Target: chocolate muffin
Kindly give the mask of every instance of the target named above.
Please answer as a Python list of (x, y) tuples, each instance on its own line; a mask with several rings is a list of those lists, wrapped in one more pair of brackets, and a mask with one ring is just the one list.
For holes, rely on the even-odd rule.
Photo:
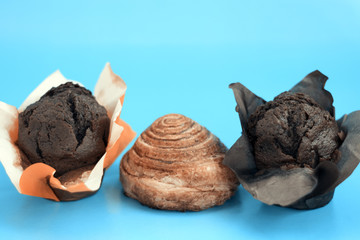
[(55, 176), (58, 177), (71, 170), (96, 164), (105, 152), (107, 143), (110, 121), (105, 108), (98, 103), (90, 91), (76, 84), (69, 82), (51, 89), (36, 102), (28, 106), (24, 111), (19, 114), (19, 132), (17, 144), (23, 153), (24, 162), (37, 163), (41, 162), (51, 166), (57, 170)]
[(360, 111), (354, 112), (335, 121), (335, 109), (331, 93), (324, 88), (328, 78), (319, 71), (314, 71), (306, 76), (287, 92), (281, 94), (272, 101), (267, 102), (240, 83), (234, 83), (229, 86), (233, 90), (236, 102), (236, 110), (239, 116), (243, 133), (227, 152), (223, 163), (234, 171), (242, 185), (253, 197), (266, 204), (299, 209), (313, 209), (322, 207), (329, 203), (333, 197), (336, 187), (349, 177), (359, 163), (359, 154), (353, 149), (358, 149), (359, 124)]
[(340, 141), (338, 134), (339, 130), (337, 123), (330, 113), (322, 108), (310, 97), (302, 93), (283, 92), (272, 101), (258, 107), (255, 112), (251, 114), (248, 120), (247, 134), (254, 151), (256, 167), (260, 170), (271, 168), (284, 168), (288, 169), (296, 167), (306, 167), (315, 168), (321, 161), (331, 161), (336, 162), (339, 158), (339, 153), (338, 149)]

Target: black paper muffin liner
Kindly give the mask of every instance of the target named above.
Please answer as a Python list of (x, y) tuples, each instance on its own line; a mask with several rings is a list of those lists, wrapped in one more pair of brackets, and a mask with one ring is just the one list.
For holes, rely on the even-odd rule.
[[(234, 171), (243, 187), (255, 198), (269, 205), (275, 205), (299, 209), (315, 209), (326, 205), (332, 200), (334, 193), (336, 187), (348, 177), (350, 176), (360, 161), (360, 111), (356, 111), (344, 116), (337, 121), (340, 131), (340, 137), (343, 141), (339, 148), (340, 154), (340, 158), (338, 162), (323, 161), (314, 169), (306, 167), (299, 167), (286, 170), (278, 168), (274, 168), (260, 171), (256, 168), (252, 146), (246, 134), (247, 130), (247, 121), (249, 117), (257, 108), (257, 107), (266, 103), (266, 101), (257, 96), (240, 83), (233, 83), (229, 87), (233, 90), (237, 104), (236, 109), (239, 115), (243, 134), (233, 145), (227, 153), (223, 163)], [(319, 105), (333, 116), (335, 115), (335, 110), (332, 104), (333, 100), (331, 93), (323, 88), (328, 78), (319, 71), (314, 71), (307, 76), (290, 90), (290, 92), (306, 94), (315, 100)]]

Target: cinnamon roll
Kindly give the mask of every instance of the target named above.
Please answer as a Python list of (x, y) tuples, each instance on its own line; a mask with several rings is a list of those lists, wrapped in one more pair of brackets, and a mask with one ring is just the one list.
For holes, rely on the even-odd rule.
[(187, 211), (197, 211), (212, 207), (216, 205), (221, 205), (234, 194), (239, 183), (234, 173), (228, 168), (221, 164), (227, 149), (221, 141), (204, 127), (189, 118), (179, 114), (168, 114), (158, 119), (140, 135), (133, 147), (123, 156), (120, 166), (120, 180), (123, 186), (124, 192), (127, 196), (136, 199), (143, 204), (153, 208), (170, 210)]

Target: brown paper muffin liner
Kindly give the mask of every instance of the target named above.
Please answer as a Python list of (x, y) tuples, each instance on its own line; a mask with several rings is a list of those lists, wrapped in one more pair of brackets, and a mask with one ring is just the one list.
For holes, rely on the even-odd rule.
[(26, 166), (21, 159), (21, 152), (16, 143), (18, 136), (18, 114), (26, 109), (27, 106), (39, 100), (42, 95), (52, 88), (60, 85), (69, 81), (58, 71), (52, 74), (46, 79), (30, 94), (19, 108), (0, 102), (0, 153), (1, 151), (0, 160), (11, 181), (18, 191), (23, 194), (45, 198), (57, 201), (66, 201), (77, 200), (93, 194), (100, 188), (105, 170), (111, 165), (136, 135), (136, 134), (127, 123), (120, 119), (120, 115), (124, 100), (126, 89), (126, 84), (119, 76), (113, 73), (109, 63), (107, 63), (101, 74), (95, 87), (94, 94), (97, 101), (106, 108), (108, 115), (111, 119), (108, 142), (106, 151), (96, 165), (71, 171), (59, 178), (54, 177), (56, 170), (50, 166), (43, 163), (37, 163)]
[[(288, 170), (278, 169), (269, 169), (264, 172), (259, 172), (255, 164), (253, 150), (246, 134), (247, 125), (247, 121), (250, 115), (255, 111), (257, 107), (265, 103), (263, 99), (257, 96), (240, 83), (234, 83), (229, 86), (233, 90), (237, 104), (236, 109), (239, 115), (243, 134), (235, 143), (227, 153), (223, 162), (235, 172), (244, 188), (253, 195), (253, 197), (269, 205), (276, 205), (300, 209), (312, 209), (324, 206), (331, 201), (336, 187), (348, 177), (350, 176), (360, 161), (360, 111), (356, 111), (344, 116), (337, 121), (339, 128), (341, 131), (340, 136), (343, 141), (339, 149), (341, 155), (340, 159), (336, 164), (332, 162), (328, 161), (321, 162), (315, 169), (307, 168), (296, 168)], [(315, 100), (320, 106), (326, 110), (333, 116), (335, 115), (335, 110), (332, 104), (333, 100), (332, 95), (324, 89), (325, 84), (328, 78), (317, 70), (308, 75), (290, 90), (290, 92), (298, 92), (307, 94)]]

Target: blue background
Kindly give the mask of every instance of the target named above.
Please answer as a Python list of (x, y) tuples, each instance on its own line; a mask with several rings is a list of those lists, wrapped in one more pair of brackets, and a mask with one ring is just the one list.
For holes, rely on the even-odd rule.
[[(234, 110), (235, 102), (228, 84), (238, 81), (268, 101), (281, 92), (289, 89), (311, 71), (318, 69), (330, 78), (325, 87), (333, 93), (337, 118), (360, 108), (360, 2), (355, 0), (249, 1), (167, 1), (163, 0), (143, 1), (138, 0), (126, 1), (15, 1), (0, 0), (0, 100), (18, 107), (29, 93), (47, 76), (58, 69), (68, 78), (79, 81), (92, 90), (105, 63), (110, 61), (114, 71), (126, 81), (128, 88), (122, 116), (139, 134), (157, 118), (168, 113), (180, 113), (192, 118), (209, 129), (229, 147), (240, 136), (241, 130), (237, 114)], [(224, 205), (200, 212), (182, 213), (150, 209), (123, 195), (118, 172), (120, 156), (107, 172), (101, 189), (96, 195), (76, 202), (58, 203), (38, 198), (18, 194), (5, 173), (4, 168), (0, 166), (0, 228), (1, 238), (52, 239), (74, 238), (163, 239), (236, 239), (350, 239), (359, 236), (358, 218), (360, 214), (359, 199), (360, 170), (356, 170), (336, 191), (333, 201), (324, 208), (308, 211), (300, 211), (265, 205), (254, 199), (241, 187), (234, 197)]]

